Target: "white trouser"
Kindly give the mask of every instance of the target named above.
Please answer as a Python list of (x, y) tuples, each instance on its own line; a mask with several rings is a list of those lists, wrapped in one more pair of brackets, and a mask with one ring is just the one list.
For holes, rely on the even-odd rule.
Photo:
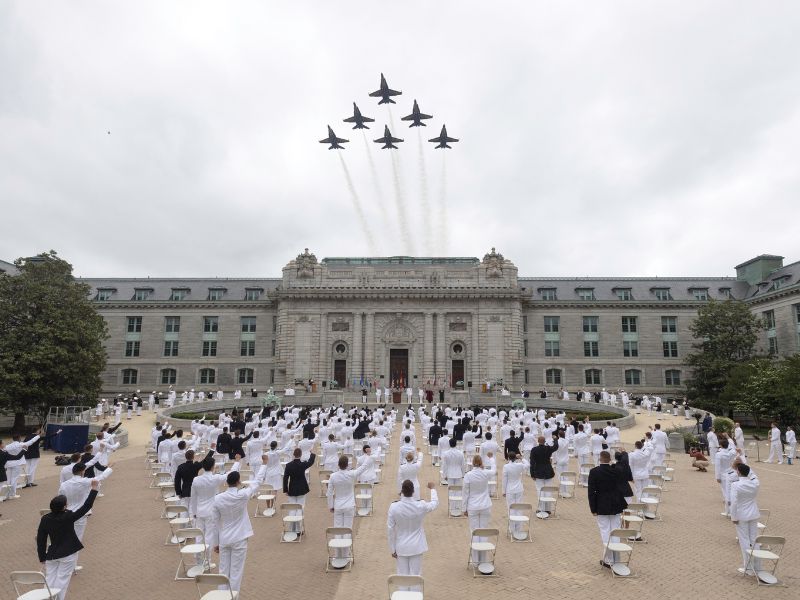
[[(334, 510), (334, 527), (339, 527), (350, 528), (352, 530), (355, 512), (355, 506), (351, 507)], [(341, 548), (336, 550), (337, 558), (346, 558), (350, 556), (350, 548)]]
[(46, 561), (45, 572), (47, 584), (52, 589), (59, 589), (60, 591), (55, 597), (56, 600), (65, 600), (67, 589), (74, 571), (77, 560), (77, 554), (73, 554), (63, 558)]
[(27, 482), (29, 484), (35, 482), (35, 475), (39, 460), (39, 458), (26, 458)]
[(662, 466), (665, 460), (665, 456), (666, 450), (658, 448), (653, 454), (652, 459), (650, 464), (651, 468), (654, 466)]
[(789, 460), (794, 460), (796, 455), (796, 450), (797, 444), (795, 443), (793, 444), (789, 444), (788, 447), (787, 456)]
[[(485, 508), (487, 509), (469, 510), (468, 513), (470, 532), (480, 528), (485, 528), (489, 527), (491, 508)], [(472, 551), (472, 561), (477, 564), (484, 562), (484, 557), (486, 553), (482, 551), (480, 552)], [(477, 541), (485, 541), (485, 538), (477, 538)]]
[[(422, 554), (416, 554), (418, 555), (406, 556), (402, 556), (398, 555), (396, 560), (397, 574), (402, 575), (409, 575), (422, 576)], [(414, 591), (411, 587), (401, 588), (408, 591)]]
[[(752, 548), (759, 549), (760, 545), (754, 544), (756, 538), (759, 534), (758, 527), (758, 520), (752, 520), (748, 521), (740, 521), (735, 525), (742, 554), (743, 562), (742, 567), (746, 568), (748, 561), (748, 556), (747, 551)], [(761, 568), (759, 559), (753, 559), (751, 565), (751, 569), (757, 571)]]
[(718, 450), (718, 446), (709, 446), (708, 451), (709, 449), (709, 457), (711, 465), (715, 464), (715, 457)]
[(463, 481), (463, 477), (453, 478), (448, 477), (447, 480), (448, 486), (461, 485), (462, 485)]
[(782, 449), (780, 441), (770, 442), (770, 453), (768, 458), (765, 462), (772, 462), (775, 458), (779, 464), (783, 462), (782, 453)]
[(19, 476), (21, 472), (21, 466), (7, 466), (6, 470), (9, 489), (7, 497), (12, 497), (16, 496), (17, 488), (17, 481)]
[[(230, 586), (233, 591), (239, 591), (241, 587), (241, 583), (247, 551), (247, 538), (238, 542), (226, 545), (221, 545), (219, 549), (220, 560), (219, 573), (229, 576)], [(218, 589), (226, 589), (223, 585)]]
[(130, 420), (132, 417), (132, 409), (130, 408), (128, 409), (127, 410), (127, 420)]
[[(512, 504), (519, 503), (523, 502), (524, 496), (524, 492), (506, 492), (506, 499), (508, 510), (509, 516), (519, 514), (519, 511), (515, 510), (513, 512), (510, 508)], [(512, 532), (517, 532), (520, 528), (520, 522), (510, 522), (510, 528)]]
[[(74, 523), (74, 530), (78, 539), (78, 540), (82, 542), (88, 520), (88, 516), (85, 516), (80, 519)], [(80, 552), (79, 551), (73, 554), (75, 558), (75, 564), (77, 567), (77, 563)]]
[[(302, 495), (300, 496), (287, 496), (287, 503), (295, 503), (305, 507), (305, 502), (306, 496)], [(299, 524), (294, 521), (291, 525), (291, 531), (299, 531)], [(290, 516), (299, 516), (302, 512), (294, 510), (290, 512)]]
[(552, 478), (548, 479), (543, 479), (535, 478), (535, 485), (537, 492), (537, 496), (539, 499), (539, 503), (537, 507), (537, 511), (541, 512), (547, 509), (541, 501), (541, 491), (544, 486), (550, 486), (554, 480)]
[(568, 460), (563, 462), (556, 462), (555, 469), (555, 473), (556, 479), (560, 481), (561, 474), (568, 469)]
[(641, 499), (642, 491), (647, 484), (649, 478), (635, 478), (633, 482), (634, 484), (634, 495), (638, 503)]
[[(608, 543), (611, 531), (620, 527), (620, 515), (597, 515), (596, 518), (601, 537), (602, 542), (604, 549)], [(604, 551), (603, 560), (612, 565), (616, 560), (616, 553), (610, 552), (606, 555)], [(619, 542), (619, 538), (614, 537), (610, 540), (613, 543)]]

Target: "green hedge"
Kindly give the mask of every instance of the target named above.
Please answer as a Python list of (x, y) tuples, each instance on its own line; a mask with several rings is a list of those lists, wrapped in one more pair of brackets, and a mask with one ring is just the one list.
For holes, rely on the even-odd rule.
[(728, 435), (732, 435), (734, 427), (734, 421), (728, 418), (724, 417), (715, 417), (713, 420), (713, 428), (717, 434), (724, 432), (728, 434)]

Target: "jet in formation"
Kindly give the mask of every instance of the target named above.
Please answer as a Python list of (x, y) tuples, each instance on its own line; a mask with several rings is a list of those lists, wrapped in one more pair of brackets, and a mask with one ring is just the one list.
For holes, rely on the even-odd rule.
[(401, 95), (402, 92), (390, 89), (383, 74), (381, 74), (381, 81), (379, 90), (368, 94), (372, 97), (380, 97), (381, 99), (377, 104), (394, 103), (396, 102), (390, 98), (393, 96)]
[(447, 126), (443, 125), (439, 136), (428, 140), (432, 142), (436, 143), (435, 149), (444, 148), (451, 149), (450, 143), (454, 142), (458, 142), (459, 140), (455, 138), (448, 137), (446, 127)]
[(422, 120), (431, 119), (433, 115), (429, 115), (421, 113), (416, 100), (414, 100), (412, 112), (410, 115), (405, 116), (400, 119), (406, 121), (413, 121), (408, 127), (426, 126), (426, 124), (422, 122)]
[(397, 149), (396, 143), (403, 142), (403, 139), (393, 137), (390, 132), (388, 126), (385, 126), (384, 135), (383, 137), (374, 140), (375, 143), (379, 143), (384, 144), (381, 149)]
[(374, 122), (373, 118), (366, 117), (362, 115), (360, 111), (355, 102), (354, 101), (353, 106), (354, 113), (353, 116), (343, 119), (344, 122), (349, 123), (355, 123), (353, 129), (366, 129), (370, 128), (364, 123)]
[(319, 141), (321, 143), (330, 144), (329, 149), (345, 149), (341, 144), (349, 142), (349, 140), (337, 137), (330, 126), (328, 126), (328, 137)]

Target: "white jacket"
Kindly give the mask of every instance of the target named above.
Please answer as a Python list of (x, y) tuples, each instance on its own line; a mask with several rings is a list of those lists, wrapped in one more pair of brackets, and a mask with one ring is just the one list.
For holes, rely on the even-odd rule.
[(243, 488), (228, 487), (226, 491), (215, 496), (213, 502), (212, 512), (213, 524), (210, 546), (219, 546), (230, 545), (245, 540), (253, 535), (253, 532), (247, 509), (249, 499), (257, 493), (259, 484), (255, 481)]
[(647, 479), (649, 476), (649, 471), (648, 466), (651, 453), (651, 448), (637, 449), (630, 453), (628, 459), (632, 474), (634, 480), (638, 480)]
[[(219, 490), (219, 487), (226, 482), (227, 474), (214, 474), (210, 472), (204, 472), (193, 480), (191, 488), (191, 494), (189, 504), (189, 509), (191, 517), (208, 518), (212, 516), (212, 509), (215, 497)], [(237, 461), (234, 465), (232, 470), (238, 470), (239, 464)]]
[(463, 477), (464, 473), (464, 457), (461, 451), (456, 448), (449, 448), (442, 456), (442, 472), (444, 477), (447, 478), (458, 479)]
[(752, 470), (747, 477), (738, 479), (731, 482), (729, 497), (730, 503), (729, 513), (732, 521), (750, 521), (757, 520), (760, 516), (760, 511), (757, 505), (756, 500), (760, 485), (758, 478)]
[(528, 461), (517, 461), (510, 463), (506, 463), (503, 468), (502, 489), (504, 494), (524, 493), (522, 478), (529, 465)]
[(463, 510), (467, 511), (474, 510), (480, 510), (490, 508), (492, 504), (488, 486), (489, 481), (493, 480), (496, 474), (495, 468), (489, 469), (473, 468), (464, 476), (463, 491)]
[(432, 489), (430, 502), (403, 497), (398, 501), (391, 504), (388, 513), (387, 526), (390, 551), (400, 556), (413, 556), (426, 552), (428, 547), (423, 526), (424, 516), (438, 507), (437, 491)]
[(74, 475), (69, 479), (61, 484), (58, 491), (58, 495), (64, 495), (67, 499), (67, 510), (75, 511), (83, 505), (88, 497), (91, 490), (91, 485), (93, 481), (102, 481), (112, 474), (113, 469), (107, 468), (94, 478), (90, 478)]
[(359, 468), (352, 470), (338, 470), (330, 475), (327, 492), (327, 500), (328, 508), (338, 510), (351, 508), (355, 508), (355, 503), (354, 486), (359, 477), (369, 469), (374, 464), (374, 460), (370, 455)]

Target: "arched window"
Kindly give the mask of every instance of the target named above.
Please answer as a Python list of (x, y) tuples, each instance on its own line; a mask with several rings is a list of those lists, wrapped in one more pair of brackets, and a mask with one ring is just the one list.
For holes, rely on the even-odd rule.
[(560, 385), (562, 382), (562, 373), (561, 369), (551, 368), (552, 369), (547, 369), (545, 373), (546, 377), (546, 383), (549, 384)]
[(625, 385), (641, 385), (641, 370), (637, 369), (626, 369), (625, 372)]
[(252, 384), (254, 381), (254, 369), (250, 368), (240, 368), (238, 371), (238, 377), (237, 379), (239, 384)]
[(670, 386), (677, 386), (681, 385), (681, 370), (665, 370), (665, 385)]
[(601, 385), (601, 370), (592, 368), (585, 370), (585, 383), (588, 385)]
[(161, 385), (169, 385), (176, 384), (177, 377), (177, 373), (176, 369), (170, 368), (166, 368), (161, 370)]
[(123, 369), (122, 372), (122, 383), (125, 385), (132, 385), (138, 383), (138, 369)]
[(214, 384), (216, 379), (215, 370), (210, 368), (205, 368), (200, 370), (200, 384)]

